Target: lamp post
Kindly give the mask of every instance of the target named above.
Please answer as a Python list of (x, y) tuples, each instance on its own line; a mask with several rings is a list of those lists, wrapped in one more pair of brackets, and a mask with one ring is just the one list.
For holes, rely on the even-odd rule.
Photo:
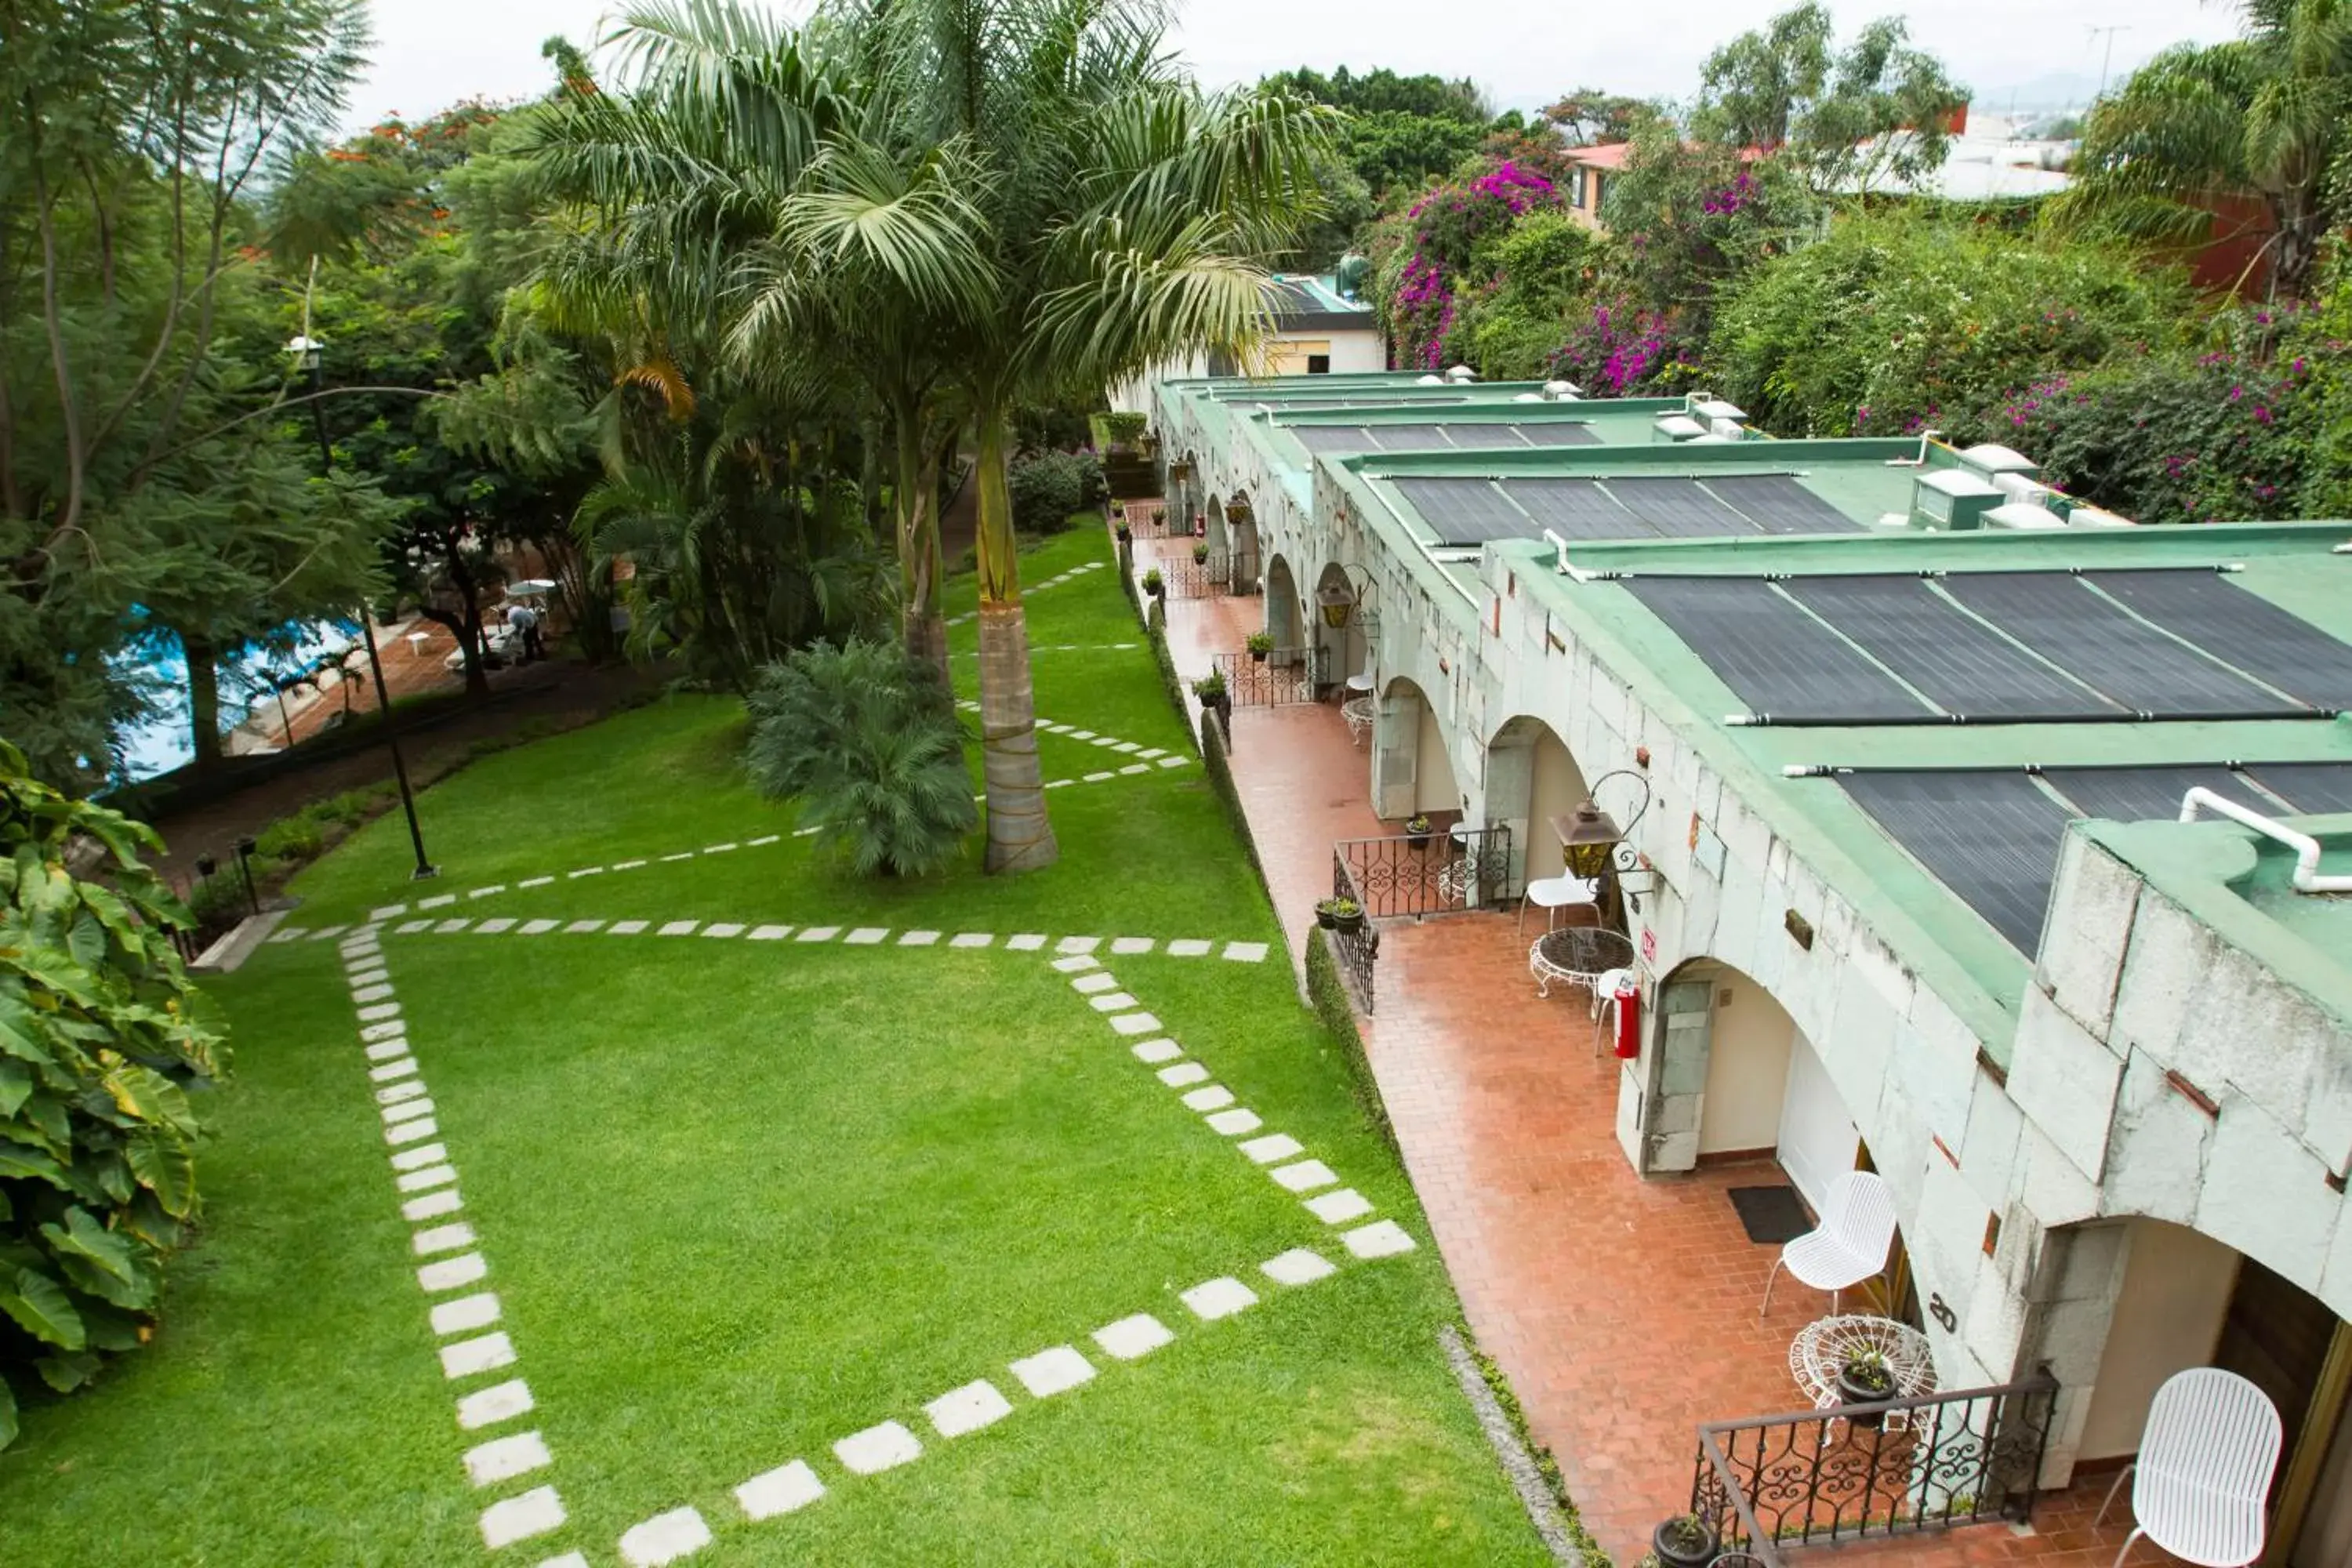
[[(426, 879), (437, 875), (437, 868), (428, 860), (404, 755), (393, 727), (390, 704), (368, 605), (361, 604), (359, 618), (383, 729), (415, 858), (415, 879)], [(334, 460), (323, 415), (322, 343), (304, 334), (290, 340), (285, 349), (310, 377), (313, 423), (321, 458), (322, 473), (331, 474)]]
[[(1615, 770), (1594, 781), (1585, 800), (1565, 819), (1554, 818), (1561, 826), (1560, 840), (1567, 867), (1573, 875), (1589, 880), (1608, 878), (1638, 913), (1639, 891), (1623, 886), (1623, 878), (1640, 868), (1639, 854), (1626, 839), (1652, 804), (1649, 782), (1642, 774), (1625, 770)], [(1622, 775), (1641, 784), (1644, 798), (1631, 821), (1622, 826), (1596, 802), (1600, 785)]]

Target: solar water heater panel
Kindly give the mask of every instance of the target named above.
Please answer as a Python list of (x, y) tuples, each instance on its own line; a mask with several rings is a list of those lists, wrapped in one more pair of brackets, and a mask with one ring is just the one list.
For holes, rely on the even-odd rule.
[(1486, 479), (1473, 478), (1405, 478), (1393, 480), (1396, 489), (1413, 507), (1429, 528), (1446, 544), (1470, 545), (1496, 539), (1534, 537), (1539, 531)]
[(1363, 428), (1351, 426), (1293, 426), (1286, 427), (1309, 452), (1346, 454), (1376, 450), (1376, 447)]
[(2251, 778), (2305, 815), (2326, 815), (2352, 812), (2352, 763), (2255, 763), (2246, 769)]
[(1716, 476), (1703, 481), (1707, 489), (1754, 521), (1765, 531), (1777, 534), (1847, 533), (1865, 531), (1863, 525), (1789, 474)]
[(1366, 433), (1384, 452), (1444, 450), (1449, 446), (1442, 426), (1434, 424), (1393, 424), (1367, 426)]
[(2135, 768), (2053, 768), (2043, 770), (2042, 778), (2088, 816), (2124, 822), (2177, 820), (2184, 795), (2192, 787), (2204, 787), (2235, 803), (2261, 811), (2274, 810), (2227, 767), (2216, 766), (2153, 766)]
[(1851, 797), (1896, 842), (2022, 952), (2032, 955), (2037, 949), (2069, 813), (2021, 772), (1855, 773), (1838, 777)]
[(1525, 423), (1517, 426), (1520, 435), (1530, 446), (1542, 447), (1598, 446), (1602, 444), (1601, 437), (1586, 423), (1580, 421), (1543, 421)]
[(2125, 710), (2061, 673), (1934, 592), (1927, 582), (1915, 576), (1882, 575), (1796, 578), (1783, 584), (1785, 590), (1948, 712), (1974, 719), (2081, 717), (2122, 718)]
[(1754, 712), (1787, 721), (1839, 722), (1883, 719), (1927, 720), (1932, 711), (1886, 673), (1760, 579), (1635, 576), (1624, 587), (1668, 625)]
[(2233, 578), (2213, 572), (2144, 570), (2089, 573), (2089, 581), (2137, 614), (2262, 681), (2314, 706), (2336, 711), (2352, 710), (2352, 645), (2240, 585)]
[(1761, 531), (1745, 516), (1711, 494), (1696, 481), (1686, 478), (1610, 478), (1603, 483), (1621, 504), (1664, 536), (1673, 538), (1752, 537)]
[(1638, 541), (1657, 537), (1655, 531), (1626, 510), (1592, 479), (1562, 478), (1507, 480), (1504, 490), (1540, 524), (1572, 541)]
[(1518, 427), (1508, 424), (1481, 422), (1472, 423), (1449, 423), (1441, 427), (1454, 447), (1468, 449), (1521, 449), (1528, 444), (1521, 439)]

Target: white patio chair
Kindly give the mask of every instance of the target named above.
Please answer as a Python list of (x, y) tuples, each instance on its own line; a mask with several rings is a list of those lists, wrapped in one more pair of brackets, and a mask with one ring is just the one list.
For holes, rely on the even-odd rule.
[(2242, 1376), (2218, 1368), (2203, 1367), (2182, 1371), (2166, 1381), (2154, 1396), (2137, 1456), (2112, 1485), (2096, 1522), (2103, 1522), (2125, 1479), (2133, 1478), (2131, 1505), (2136, 1525), (2115, 1561), (2118, 1566), (2143, 1533), (2163, 1550), (2201, 1568), (2242, 1568), (2262, 1557), (2265, 1543), (2267, 1498), (2283, 1442), (2282, 1419), (2259, 1387)]
[(1832, 1293), (1832, 1313), (1837, 1311), (1842, 1291), (1883, 1271), (1896, 1226), (1892, 1194), (1885, 1181), (1874, 1173), (1852, 1171), (1831, 1183), (1818, 1227), (1787, 1243), (1769, 1277), (1759, 1318), (1768, 1313), (1779, 1273), (1784, 1268), (1801, 1283)]
[(1633, 972), (1628, 969), (1619, 968), (1601, 973), (1591, 988), (1589, 1016), (1596, 1025), (1601, 1024), (1604, 1008), (1608, 1015), (1606, 1029), (1596, 1028), (1594, 1035), (1594, 1053), (1596, 1057), (1612, 1047), (1618, 1010), (1616, 994), (1620, 985), (1633, 980)]
[(1530, 902), (1548, 910), (1548, 931), (1556, 920), (1557, 911), (1564, 908), (1596, 904), (1600, 885), (1599, 880), (1578, 878), (1571, 873), (1563, 873), (1560, 877), (1531, 880), (1526, 885), (1515, 931), (1523, 929), (1525, 913)]

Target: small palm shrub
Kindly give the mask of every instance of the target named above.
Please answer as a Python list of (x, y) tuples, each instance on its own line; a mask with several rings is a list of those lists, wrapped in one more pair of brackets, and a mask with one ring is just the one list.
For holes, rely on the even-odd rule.
[(839, 646), (822, 644), (796, 651), (761, 674), (747, 702), (753, 720), (745, 766), (757, 787), (771, 796), (799, 798), (801, 826), (815, 828), (820, 846), (841, 855), (860, 876), (919, 876), (940, 870), (953, 860), (978, 817), (951, 693), (933, 668), (909, 658), (898, 644), (853, 638)]

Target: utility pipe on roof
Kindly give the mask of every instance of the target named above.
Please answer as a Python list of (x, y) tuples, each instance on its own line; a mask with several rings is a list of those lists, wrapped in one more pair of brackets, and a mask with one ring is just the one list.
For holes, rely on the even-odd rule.
[(2286, 827), (2281, 823), (2200, 786), (2190, 788), (2184, 795), (2179, 821), (2185, 824), (2198, 821), (2200, 807), (2208, 808), (2294, 849), (2297, 858), (2292, 885), (2297, 892), (2308, 894), (2352, 893), (2352, 875), (2323, 875), (2319, 872), (2320, 847), (2316, 839)]

